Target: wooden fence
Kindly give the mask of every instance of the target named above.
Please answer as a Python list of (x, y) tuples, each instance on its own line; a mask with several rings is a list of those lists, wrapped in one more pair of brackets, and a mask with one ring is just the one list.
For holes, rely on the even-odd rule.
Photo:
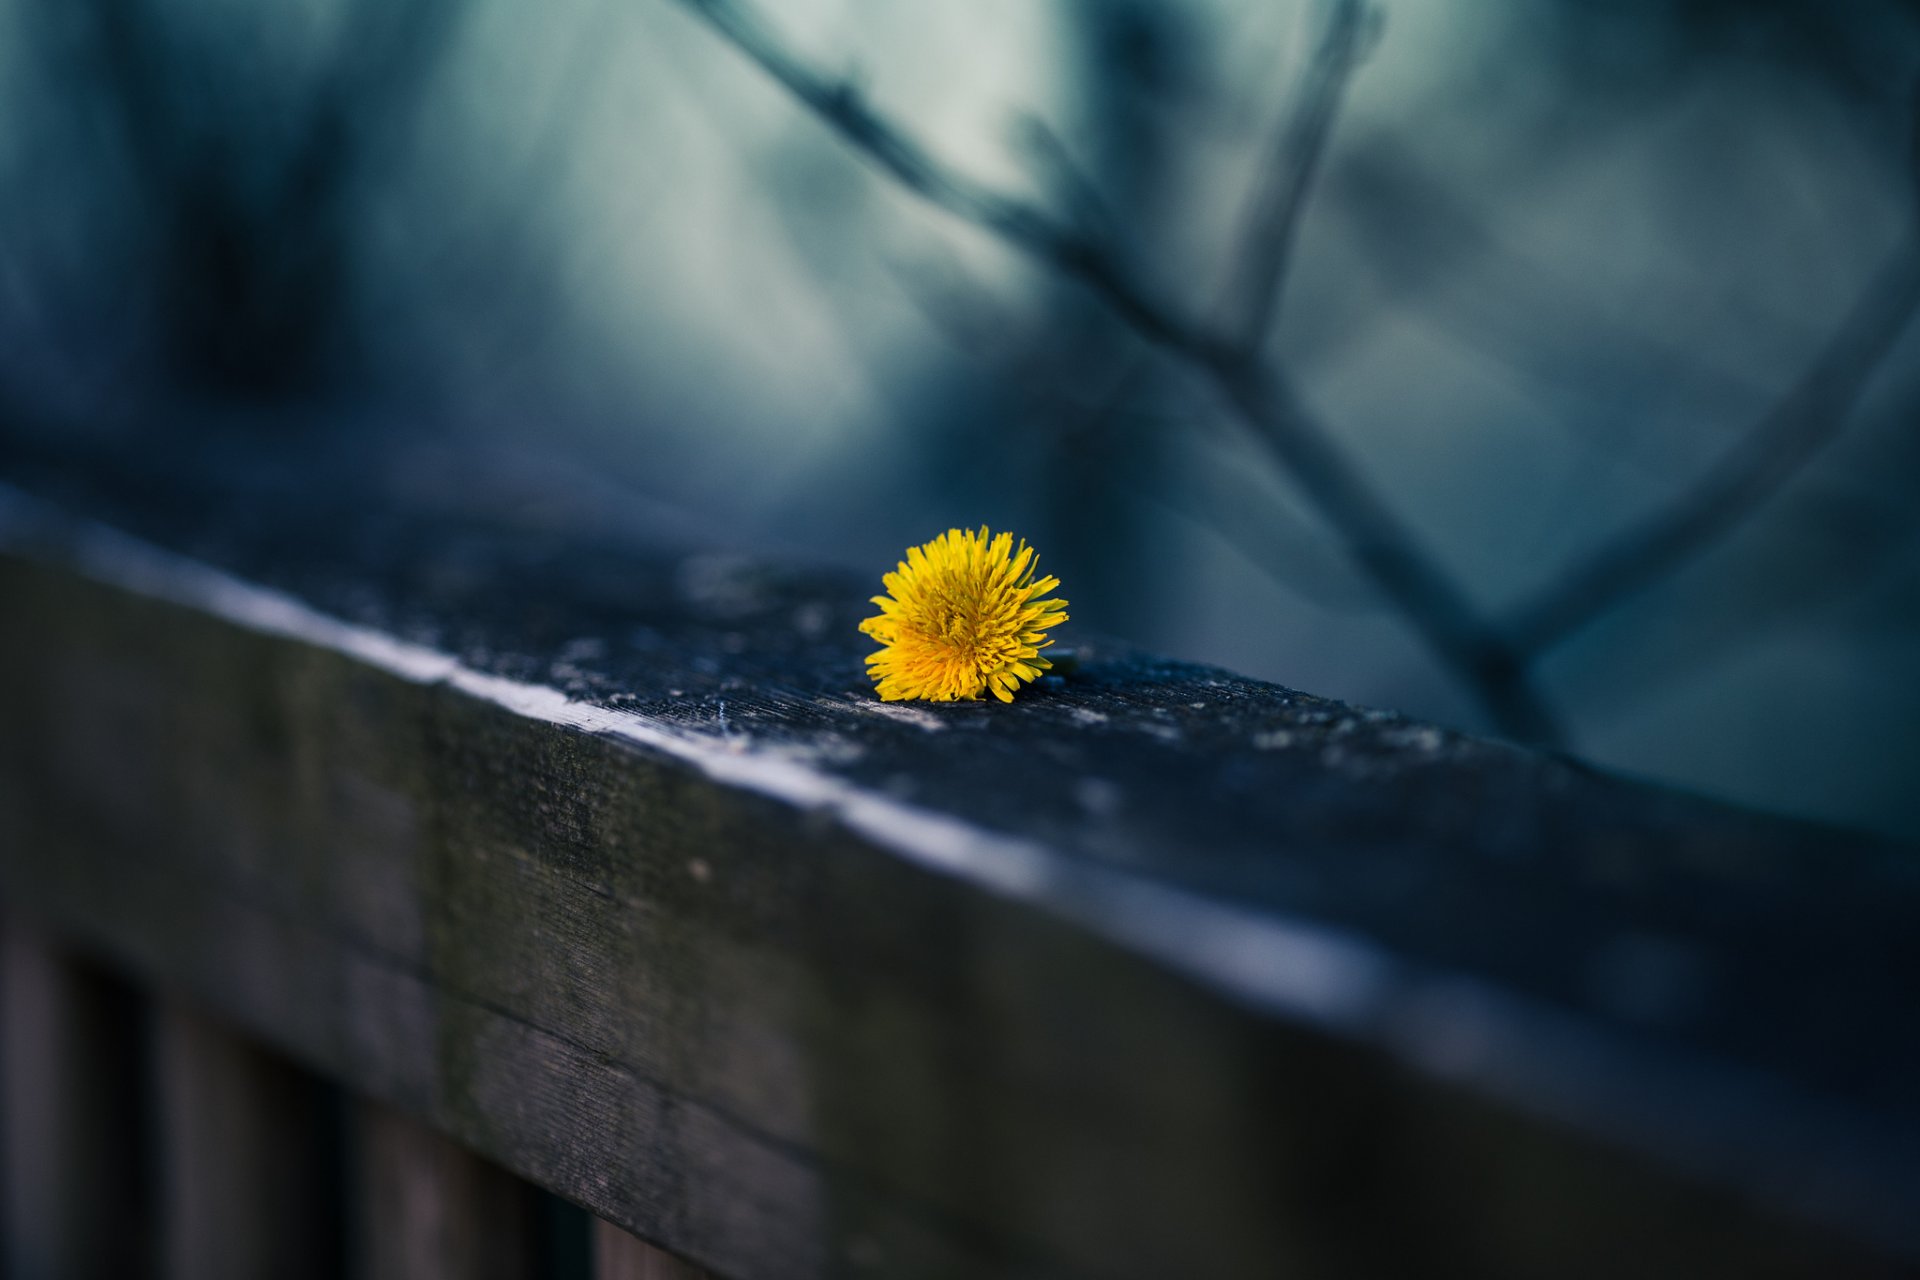
[(1893, 1275), (1920, 1262), (1920, 862), (1912, 851), (1613, 778), (1570, 761), (1094, 643), (1016, 705), (882, 706), (860, 671), (866, 582), (642, 539), (548, 507), (430, 501), (417, 457), (354, 480), (200, 467), (15, 467), (0, 495), (0, 906), (4, 914), (4, 1256), (7, 1275), (812, 1275), (1644, 1277)]

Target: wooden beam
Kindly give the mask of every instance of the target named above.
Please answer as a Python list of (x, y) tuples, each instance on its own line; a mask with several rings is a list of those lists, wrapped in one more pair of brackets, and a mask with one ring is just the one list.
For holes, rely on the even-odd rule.
[(1393, 1274), (1451, 1268), (1487, 1276), (1865, 1274), (1920, 1257), (1920, 1032), (1912, 1018), (1920, 909), (1911, 851), (1627, 782), (1567, 761), (1096, 643), (1014, 706), (881, 706), (864, 684), (855, 632), (869, 584), (724, 556), (661, 552), (605, 536), (450, 519), (352, 492), (116, 484), (88, 475), (62, 510), (14, 494), (0, 513), (0, 893), (346, 1085), (416, 1118), (461, 1146), (719, 1274)]

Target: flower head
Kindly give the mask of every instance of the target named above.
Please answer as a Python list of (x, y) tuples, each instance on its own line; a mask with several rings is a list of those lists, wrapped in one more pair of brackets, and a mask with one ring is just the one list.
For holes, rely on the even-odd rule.
[(978, 532), (954, 529), (907, 551), (907, 558), (882, 579), (890, 594), (872, 598), (883, 612), (860, 623), (860, 630), (885, 646), (866, 660), (882, 700), (924, 699), (935, 701), (976, 698), (988, 691), (1003, 702), (1012, 702), (1013, 691), (1052, 666), (1038, 651), (1050, 645), (1046, 630), (1066, 620), (1064, 600), (1040, 598), (1060, 584), (1055, 577), (1034, 578), (1035, 556), (1023, 540), (1015, 550), (1011, 533), (991, 536), (984, 525)]

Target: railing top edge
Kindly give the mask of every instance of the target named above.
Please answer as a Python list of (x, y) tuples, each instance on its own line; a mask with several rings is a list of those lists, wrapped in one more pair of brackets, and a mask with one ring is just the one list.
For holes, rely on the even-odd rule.
[(875, 700), (861, 670), (866, 585), (847, 575), (570, 529), (499, 523), (338, 494), (261, 493), (223, 481), (171, 494), (109, 475), (0, 486), (0, 551), (497, 707), (534, 724), (618, 739), (729, 790), (809, 813), (957, 883), (1034, 906), (1244, 1006), (1380, 1046), (1411, 1066), (1707, 1167), (1724, 1159), (1732, 1136), (1790, 1112), (1806, 1122), (1780, 1141), (1861, 1143), (1889, 1187), (1915, 1187), (1911, 1147), (1866, 1136), (1920, 1132), (1912, 1090), (1920, 1039), (1907, 1014), (1920, 958), (1920, 860), (1880, 840), (1744, 811), (1604, 774), (1568, 760), (1077, 637), (1074, 664), (1012, 705), (886, 705)]

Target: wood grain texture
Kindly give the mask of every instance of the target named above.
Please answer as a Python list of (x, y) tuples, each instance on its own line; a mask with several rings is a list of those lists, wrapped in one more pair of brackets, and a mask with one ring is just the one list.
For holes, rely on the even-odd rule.
[(1566, 761), (1083, 640), (1070, 670), (1011, 706), (880, 707), (860, 676), (863, 582), (533, 520), (513, 525), (282, 480), (121, 485), (68, 475), (61, 507), (0, 502), (0, 893), (466, 1147), (721, 1275), (1817, 1275), (1870, 1275), (1919, 1254), (1918, 906), (1911, 851), (1617, 780)]

